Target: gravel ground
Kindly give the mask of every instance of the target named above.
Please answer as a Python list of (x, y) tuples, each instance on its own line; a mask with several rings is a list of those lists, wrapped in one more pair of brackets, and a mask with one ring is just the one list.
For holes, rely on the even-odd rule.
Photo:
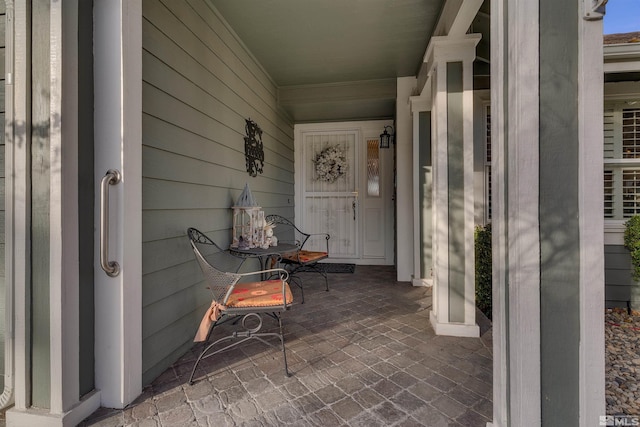
[(629, 316), (625, 310), (617, 309), (608, 309), (605, 314), (606, 372), (606, 399), (608, 415), (640, 415), (640, 312), (634, 312)]

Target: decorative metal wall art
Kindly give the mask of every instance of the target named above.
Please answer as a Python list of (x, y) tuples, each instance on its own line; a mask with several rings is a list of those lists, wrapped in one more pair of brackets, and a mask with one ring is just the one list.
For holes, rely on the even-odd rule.
[(246, 119), (245, 130), (247, 136), (244, 137), (245, 143), (245, 147), (246, 169), (250, 176), (255, 177), (259, 171), (262, 175), (263, 171), (264, 159), (264, 151), (262, 139), (262, 131), (256, 122), (255, 122), (250, 119)]

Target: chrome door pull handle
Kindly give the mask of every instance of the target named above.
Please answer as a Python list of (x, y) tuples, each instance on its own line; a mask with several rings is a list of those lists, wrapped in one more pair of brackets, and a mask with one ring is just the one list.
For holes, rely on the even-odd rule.
[(101, 181), (101, 187), (100, 202), (101, 206), (100, 215), (100, 263), (101, 267), (109, 277), (116, 277), (120, 271), (120, 265), (115, 261), (108, 261), (109, 243), (109, 186), (117, 184), (121, 181), (121, 175), (119, 171), (113, 169), (109, 169)]

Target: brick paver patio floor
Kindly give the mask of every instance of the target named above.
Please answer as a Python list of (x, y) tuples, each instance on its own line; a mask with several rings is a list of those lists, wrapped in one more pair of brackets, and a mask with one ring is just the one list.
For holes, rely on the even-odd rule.
[[(292, 376), (285, 377), (281, 352), (256, 341), (201, 362), (194, 385), (189, 385), (187, 381), (200, 345), (194, 348), (143, 390), (142, 395), (125, 410), (99, 409), (82, 426), (119, 426), (123, 425), (175, 427), (202, 426), (378, 426), (485, 426), (492, 417), (492, 374), (491, 329), (479, 338), (459, 338), (435, 336), (429, 322), (431, 290), (396, 281), (394, 267), (358, 266), (354, 274), (330, 274), (330, 292), (324, 292), (324, 283), (318, 274), (305, 273), (305, 304), (297, 304), (283, 315), (287, 355)], [(300, 299), (299, 289), (292, 287), (298, 303)], [(271, 319), (265, 319), (265, 326), (276, 325)]]

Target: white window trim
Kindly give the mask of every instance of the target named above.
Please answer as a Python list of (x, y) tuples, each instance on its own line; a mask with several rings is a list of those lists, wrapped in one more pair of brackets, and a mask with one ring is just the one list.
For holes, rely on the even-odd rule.
[[(491, 162), (487, 160), (487, 138), (488, 114), (490, 115), (491, 111), (490, 110), (491, 105), (490, 101), (483, 101), (482, 103), (483, 125), (484, 123), (483, 132), (483, 159), (484, 189), (483, 193), (484, 203), (484, 218), (485, 224), (491, 223), (491, 215), (490, 217), (491, 208), (490, 201), (491, 203), (490, 192), (491, 190), (490, 183)], [(493, 153), (493, 144), (492, 146), (492, 155)]]
[[(605, 244), (612, 245), (623, 244), (624, 224), (627, 219), (604, 219)], [(618, 94), (605, 96), (603, 110), (603, 115), (606, 110), (612, 108), (619, 108), (623, 104), (628, 104), (628, 108), (638, 108), (640, 105), (640, 95), (634, 92), (626, 95)], [(605, 168), (608, 166), (614, 167), (627, 166), (635, 166), (640, 168), (640, 159), (604, 158), (603, 159), (603, 164)]]

